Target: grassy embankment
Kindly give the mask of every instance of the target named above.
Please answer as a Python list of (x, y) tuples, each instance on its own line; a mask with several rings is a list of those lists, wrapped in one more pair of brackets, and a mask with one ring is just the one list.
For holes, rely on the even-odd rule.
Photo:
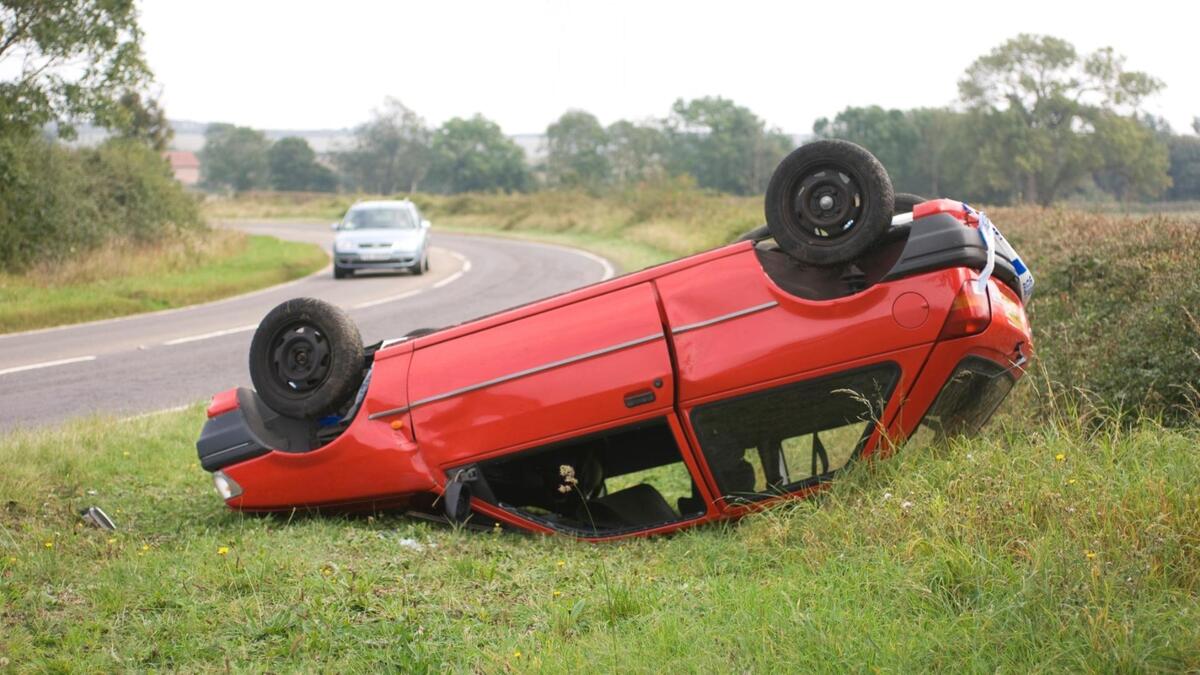
[(4, 333), (114, 317), (205, 302), (280, 283), (312, 273), (327, 264), (327, 256), (317, 245), (281, 241), (270, 237), (246, 235), (228, 230), (215, 229), (180, 233), (172, 238), (140, 246), (124, 242), (106, 244), (61, 262), (41, 262), (18, 274), (0, 272), (0, 333)]
[[(723, 671), (812, 670), (957, 671), (1196, 670), (1200, 665), (1200, 437), (1194, 406), (1200, 330), (1190, 320), (1200, 233), (1189, 218), (1126, 218), (1014, 208), (993, 214), (1031, 260), (1041, 284), (1033, 309), (1041, 363), (981, 438), (947, 447), (907, 446), (890, 460), (855, 465), (817, 499), (784, 505), (734, 524), (617, 545), (583, 545), (564, 539), (458, 532), (387, 514), (372, 518), (244, 517), (223, 511), (190, 446), (203, 418), (199, 409), (130, 421), (88, 420), (46, 432), (9, 435), (0, 446), (0, 649), (9, 666), (49, 669), (314, 670), (542, 670)], [(751, 201), (696, 195), (631, 223), (629, 199), (564, 202), (567, 209), (594, 209), (560, 229), (560, 236), (628, 241), (669, 256), (718, 243), (758, 220)], [(554, 195), (432, 198), (425, 202), (436, 224), (498, 223), (510, 230), (550, 231), (564, 216), (539, 213)], [(113, 536), (78, 525), (76, 509), (91, 504), (106, 507), (123, 529)], [(282, 217), (336, 217), (300, 209), (258, 204)]]
[[(13, 434), (0, 442), (0, 629), (0, 656), (19, 670), (333, 670), (341, 672), (475, 670), (767, 671), (788, 670), (978, 671), (1185, 670), (1200, 667), (1200, 438), (1195, 429), (1045, 424), (1034, 430), (994, 425), (983, 438), (948, 448), (910, 447), (886, 461), (855, 466), (817, 500), (787, 504), (737, 524), (705, 528), (669, 538), (602, 546), (520, 535), (457, 532), (397, 516), (247, 518), (223, 510), (190, 447), (203, 416), (196, 410), (124, 422), (88, 420), (41, 434)], [(103, 504), (122, 529), (115, 535), (80, 526), (75, 510), (88, 504)]]

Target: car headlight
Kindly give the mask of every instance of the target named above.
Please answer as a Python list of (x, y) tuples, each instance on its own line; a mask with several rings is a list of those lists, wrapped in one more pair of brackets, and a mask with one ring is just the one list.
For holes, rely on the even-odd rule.
[(353, 242), (349, 242), (339, 241), (335, 240), (334, 247), (335, 252), (350, 252), (354, 250), (355, 246)]
[(239, 484), (221, 471), (215, 471), (213, 475), (214, 486), (223, 500), (228, 500), (243, 494), (243, 490)]

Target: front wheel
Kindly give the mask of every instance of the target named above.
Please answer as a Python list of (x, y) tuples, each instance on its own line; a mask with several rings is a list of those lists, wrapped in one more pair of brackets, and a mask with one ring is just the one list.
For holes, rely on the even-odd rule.
[(288, 417), (311, 419), (332, 413), (353, 396), (363, 380), (364, 350), (359, 331), (347, 314), (338, 307), (314, 298), (297, 298), (283, 303), (272, 309), (260, 323), (251, 342), (249, 364), (251, 379), (259, 395), (269, 408)]
[(858, 145), (841, 140), (822, 140), (803, 145), (787, 156), (772, 175), (766, 194), (765, 213), (769, 230), (782, 249), (800, 262), (818, 266), (834, 266), (852, 261), (869, 249), (890, 226), (893, 213), (894, 192), (888, 173), (875, 157)]

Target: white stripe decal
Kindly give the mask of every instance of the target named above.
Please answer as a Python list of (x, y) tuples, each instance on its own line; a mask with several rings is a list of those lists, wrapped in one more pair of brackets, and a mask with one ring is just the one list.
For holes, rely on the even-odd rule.
[(77, 363), (93, 361), (97, 358), (94, 354), (87, 356), (68, 358), (8, 368), (0, 371), (0, 375), (10, 374), (44, 368)]

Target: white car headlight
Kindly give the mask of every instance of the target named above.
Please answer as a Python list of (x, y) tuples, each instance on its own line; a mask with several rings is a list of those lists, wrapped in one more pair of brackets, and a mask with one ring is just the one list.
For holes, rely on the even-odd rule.
[(216, 471), (213, 475), (214, 486), (224, 501), (241, 495), (244, 492), (239, 484), (221, 471)]
[(353, 242), (347, 241), (335, 240), (334, 247), (335, 252), (349, 252), (354, 250), (355, 246)]

